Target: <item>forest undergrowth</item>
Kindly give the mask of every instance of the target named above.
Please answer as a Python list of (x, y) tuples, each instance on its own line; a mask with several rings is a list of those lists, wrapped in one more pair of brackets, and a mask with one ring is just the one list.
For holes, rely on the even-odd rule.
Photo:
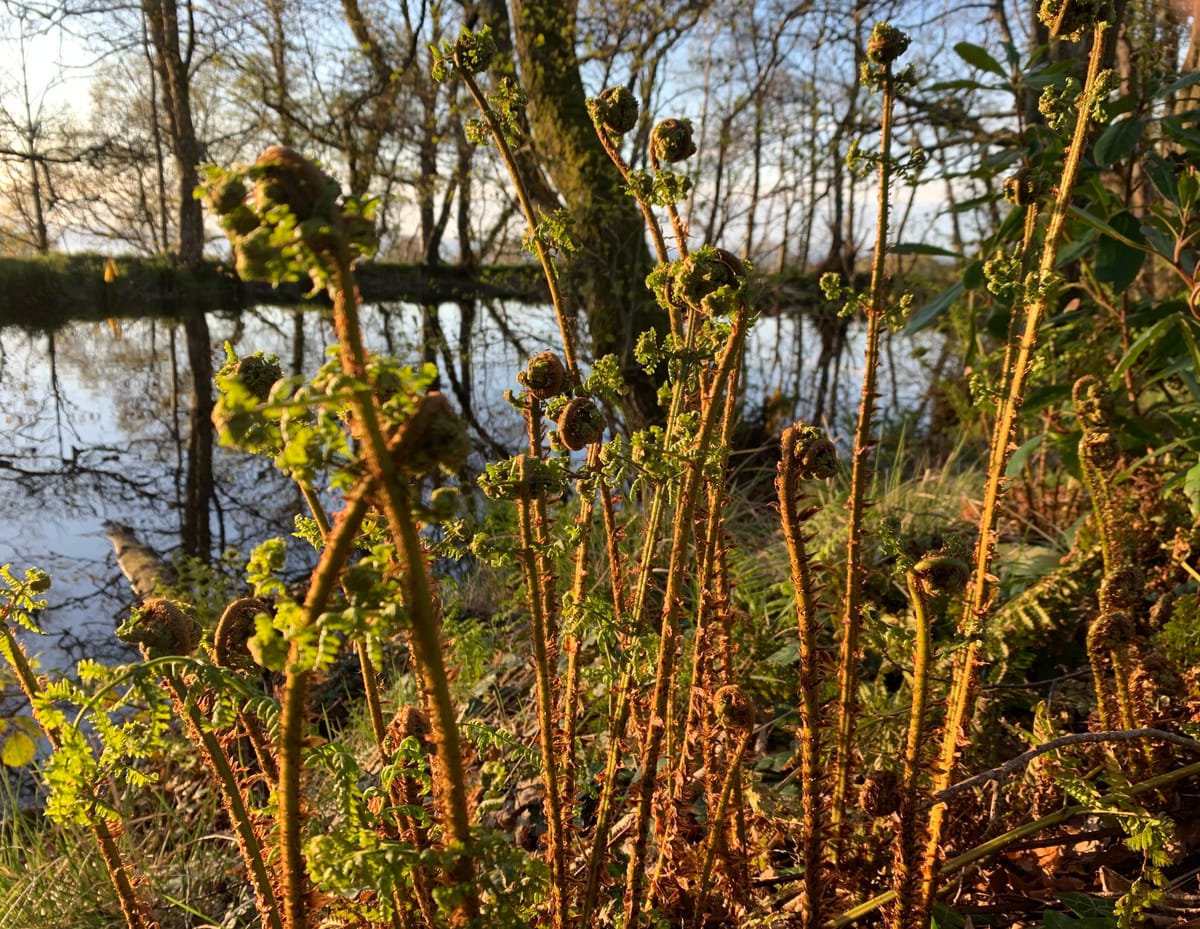
[[(883, 22), (870, 34), (860, 80), (880, 101), (875, 150), (856, 149), (853, 167), (878, 179), (877, 235), (864, 289), (829, 274), (824, 295), (865, 326), (863, 383), (853, 438), (841, 449), (818, 424), (790, 423), (771, 447), (773, 473), (742, 474), (731, 454), (744, 405), (745, 339), (756, 318), (752, 268), (716, 243), (694, 247), (681, 212), (694, 145), (689, 122), (668, 117), (654, 127), (645, 171), (626, 162), (619, 141), (638, 122), (638, 102), (621, 86), (588, 101), (598, 137), (640, 208), (658, 264), (648, 278), (664, 323), (640, 337), (634, 368), (658, 384), (659, 416), (642, 422), (626, 401), (630, 368), (614, 356), (588, 359), (572, 313), (570, 216), (536, 214), (516, 158), (523, 91), (509, 76), (484, 83), (496, 49), (488, 31), (465, 32), (438, 51), (435, 77), (460, 82), (479, 110), (470, 131), (500, 153), (556, 310), (562, 346), (530, 357), (505, 396), (528, 427), (524, 452), (480, 466), (464, 423), (432, 384), (437, 371), (378, 355), (363, 342), (355, 265), (374, 251), (373, 202), (347, 197), (318, 164), (281, 145), (241, 168), (208, 167), (200, 195), (231, 239), (242, 278), (309, 281), (329, 294), (338, 352), (311, 378), (285, 378), (273, 357), (227, 355), (214, 422), (224, 443), (274, 460), (307, 501), (293, 538), (264, 541), (235, 580), (213, 571), (145, 600), (118, 632), (145, 660), (116, 668), (85, 661), (71, 680), (39, 676), (13, 629), (33, 629), (49, 576), (5, 570), (0, 645), (38, 723), (7, 721), (2, 760), (25, 766), (43, 739), (46, 812), (9, 817), (0, 858), (0, 926), (553, 927), (1132, 926), (1198, 925), (1200, 847), (1200, 577), (1195, 566), (1200, 469), (1196, 254), (1200, 207), (1195, 114), (1133, 113), (1102, 63), (1108, 6), (1047, 0), (1041, 12), (1056, 39), (1090, 48), (1085, 73), (1025, 64), (1042, 81), (1044, 125), (1028, 127), (1021, 167), (1005, 183), (1009, 215), (946, 296), (914, 310), (889, 233), (893, 192), (920, 164), (921, 152), (894, 153), (894, 110), (916, 80), (903, 61), (909, 37)], [(956, 403), (961, 437), (950, 459), (881, 461), (879, 355), (885, 335), (937, 325), (960, 335), (973, 372)], [(314, 548), (318, 567), (299, 587), (283, 575), (289, 546)], [(965, 46), (963, 58), (1004, 71), (983, 49)], [(1137, 174), (1141, 207), (1120, 187)]]

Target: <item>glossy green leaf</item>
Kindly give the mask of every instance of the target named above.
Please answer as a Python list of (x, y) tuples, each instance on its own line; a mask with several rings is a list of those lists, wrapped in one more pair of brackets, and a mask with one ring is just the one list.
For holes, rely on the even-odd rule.
[(925, 243), (913, 242), (904, 242), (897, 244), (889, 249), (892, 254), (905, 255), (923, 255), (939, 257), (960, 258), (959, 254), (950, 250)]
[(1120, 116), (1132, 112), (1137, 109), (1140, 103), (1140, 96), (1133, 94), (1125, 94), (1107, 103), (1102, 107), (1109, 122), (1115, 121)]
[(1122, 243), (1134, 248), (1144, 248), (1144, 242), (1140, 242), (1128, 237), (1110, 223), (1079, 207), (1071, 206), (1070, 213), (1087, 225)]
[(1145, 351), (1154, 345), (1168, 333), (1175, 328), (1176, 320), (1172, 315), (1161, 319), (1135, 339), (1124, 356), (1115, 368), (1112, 376), (1114, 380), (1120, 378), (1137, 360)]
[(1035, 452), (1045, 440), (1045, 434), (1042, 433), (1024, 442), (1011, 456), (1005, 470), (1005, 476), (1011, 478), (1019, 474), (1023, 469)]
[(1184, 113), (1163, 118), (1161, 122), (1164, 139), (1181, 147), (1192, 150), (1193, 155), (1200, 147), (1200, 132), (1196, 131), (1194, 120), (1189, 121), (1184, 118)]
[(1158, 98), (1166, 98), (1180, 90), (1184, 89), (1195, 84), (1200, 83), (1200, 72), (1191, 72), (1179, 78), (1173, 82), (1163, 87), (1153, 95)]
[(1047, 86), (1059, 84), (1071, 67), (1070, 59), (1060, 61), (1021, 75), (1019, 81), (1020, 86), (1024, 88), (1040, 90)]
[(1143, 169), (1160, 195), (1170, 201), (1175, 203), (1176, 189), (1176, 168), (1174, 164), (1157, 153), (1149, 152), (1143, 160)]
[(1069, 384), (1056, 383), (1034, 387), (1028, 391), (1022, 407), (1022, 413), (1030, 413), (1069, 402), (1071, 394), (1071, 388)]
[(964, 79), (959, 79), (936, 83), (928, 88), (931, 93), (964, 90), (996, 90), (995, 86), (990, 86), (979, 81)]
[(1097, 164), (1103, 167), (1111, 165), (1127, 157), (1136, 147), (1142, 135), (1145, 125), (1144, 120), (1135, 117), (1120, 120), (1112, 123), (1108, 126), (1097, 141), (1093, 151), (1093, 157)]
[(1109, 224), (1129, 240), (1139, 244), (1134, 247), (1107, 235), (1101, 236), (1095, 248), (1094, 257), (1095, 274), (1098, 281), (1110, 284), (1115, 292), (1121, 292), (1130, 286), (1137, 277), (1146, 259), (1145, 240), (1141, 232), (1140, 223), (1132, 213), (1124, 210), (1110, 217)]
[(963, 293), (965, 288), (960, 280), (944, 290), (918, 310), (911, 316), (904, 332), (910, 335), (924, 329), (930, 325), (948, 309)]
[(954, 47), (955, 52), (966, 62), (977, 69), (994, 74), (1002, 78), (1009, 77), (999, 63), (982, 47), (966, 42), (959, 42)]
[(1160, 229), (1153, 226), (1148, 226), (1143, 229), (1143, 234), (1149, 244), (1156, 253), (1170, 262), (1174, 262), (1175, 239)]
[(1096, 235), (1094, 231), (1087, 231), (1072, 241), (1068, 242), (1061, 247), (1055, 261), (1055, 267), (1061, 268), (1070, 264), (1086, 254), (1090, 254), (1095, 246)]
[(1179, 322), (1179, 332), (1182, 340), (1187, 347), (1196, 369), (1200, 371), (1200, 344), (1197, 343), (1193, 327), (1194, 323), (1190, 317), (1179, 315), (1181, 316), (1175, 317)]

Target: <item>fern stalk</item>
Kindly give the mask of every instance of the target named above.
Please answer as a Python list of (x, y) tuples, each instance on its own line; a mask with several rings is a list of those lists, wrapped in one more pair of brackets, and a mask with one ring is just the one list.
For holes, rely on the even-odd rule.
[(283, 929), (279, 907), (262, 853), (262, 846), (253, 824), (243, 794), (228, 757), (219, 740), (209, 728), (194, 701), (190, 699), (184, 682), (175, 673), (167, 673), (166, 682), (191, 731), (193, 741), (197, 742), (222, 788), (221, 793), (244, 861), (249, 872), (260, 916), (265, 926), (275, 929)]
[[(284, 921), (287, 929), (307, 929), (307, 870), (302, 847), (304, 817), (301, 786), (303, 765), (302, 752), (305, 734), (305, 709), (309, 671), (301, 659), (300, 643), (294, 639), (289, 650), (280, 716), (279, 775), (278, 787), (280, 860), (282, 865)], [(333, 591), (342, 568), (353, 550), (358, 530), (369, 509), (368, 482), (363, 482), (347, 497), (344, 508), (332, 527), (313, 575), (303, 607), (301, 623), (305, 628), (314, 625)]]
[(816, 929), (821, 924), (823, 892), (821, 861), (825, 830), (822, 802), (822, 768), (820, 762), (822, 742), (821, 708), (818, 688), (821, 681), (816, 588), (807, 544), (810, 538), (803, 525), (817, 507), (801, 507), (807, 501), (800, 486), (807, 476), (797, 465), (800, 458), (798, 443), (804, 439), (797, 424), (783, 432), (776, 484), (782, 527), (788, 553), (798, 627), (799, 666), (798, 677), (800, 728), (799, 734), (801, 787), (800, 860), (803, 867), (803, 892), (798, 916), (801, 929)]
[(609, 730), (609, 747), (588, 864), (584, 895), (580, 909), (581, 917), (578, 926), (589, 927), (598, 899), (601, 873), (608, 861), (608, 844), (614, 816), (614, 799), (621, 748), (630, 714), (632, 699), (633, 675), (631, 670), (627, 669), (623, 672), (617, 691), (617, 703)]
[[(376, 744), (382, 750), (387, 727), (383, 714), (377, 675), (366, 642), (360, 639), (354, 642), (364, 686), (364, 696), (372, 731)], [(297, 483), (321, 534), (322, 540), (327, 537), (331, 529), (329, 518), (314, 488), (306, 481), (297, 480)]]
[[(674, 759), (674, 775), (669, 779), (671, 799), (676, 801), (690, 760), (688, 735), (696, 726), (697, 710), (703, 705), (707, 685), (702, 673), (705, 663), (705, 643), (708, 637), (707, 614), (711, 612), (711, 599), (720, 596), (725, 567), (725, 553), (723, 546), (725, 535), (724, 509), (727, 495), (723, 482), (713, 481), (707, 487), (707, 508), (697, 523), (696, 534), (701, 538), (694, 581), (698, 589), (706, 593), (698, 599), (693, 637), (691, 696), (684, 722), (675, 733), (669, 733), (673, 740), (668, 747), (668, 757)], [(734, 371), (734, 380), (724, 394), (724, 408), (718, 438), (719, 473), (725, 475), (739, 409), (738, 379), (740, 367)], [(660, 870), (664, 862), (661, 852), (656, 870)]]
[(547, 245), (537, 233), (539, 223), (533, 207), (533, 203), (499, 118), (480, 89), (469, 68), (465, 68), (457, 52), (455, 58), (456, 67), (472, 99), (482, 116), (495, 143), (507, 170), (520, 207), (528, 227), (529, 237), (546, 279), (559, 327), (567, 369), (574, 383), (578, 384), (580, 378), (573, 318), (568, 316), (556, 265)]
[(914, 628), (913, 676), (909, 726), (904, 750), (899, 803), (899, 827), (894, 882), (897, 891), (896, 906), (892, 915), (894, 929), (921, 929), (923, 915), (920, 911), (920, 839), (927, 816), (920, 808), (920, 780), (925, 771), (923, 765), (930, 686), (930, 672), (933, 659), (931, 639), (931, 596), (918, 565), (906, 572), (906, 579), (913, 611)]
[[(995, 547), (997, 514), (1003, 489), (1003, 478), (1041, 321), (1050, 299), (1046, 287), (1040, 285), (1025, 306), (1024, 326), (1010, 362), (1008, 386), (992, 436), (972, 582), (969, 587), (962, 625), (969, 642), (956, 659), (939, 758), (934, 769), (933, 793), (943, 790), (952, 780), (961, 732), (973, 709), (977, 688), (982, 626), (986, 620), (992, 597), (991, 562)], [(1080, 98), (1073, 136), (1064, 156), (1063, 169), (1048, 223), (1037, 272), (1039, 281), (1045, 282), (1052, 274), (1082, 155), (1101, 70), (1106, 22), (1096, 23), (1086, 79)], [(932, 807), (922, 873), (922, 906), (927, 912), (932, 900), (937, 859), (945, 813), (944, 802)]]
[[(616, 774), (630, 712), (633, 677), (631, 669), (627, 667), (622, 673), (616, 692), (616, 701), (609, 728), (609, 743), (588, 864), (584, 892), (580, 910), (579, 927), (591, 926), (590, 920), (598, 898), (600, 874), (607, 860), (607, 847), (613, 816), (613, 800), (616, 788)], [(621, 581), (623, 564), (620, 546), (620, 531), (617, 525), (613, 498), (609, 485), (601, 482), (601, 499), (615, 619), (620, 627), (625, 611), (625, 591)]]
[(869, 292), (865, 311), (867, 323), (863, 380), (852, 457), (852, 471), (849, 491), (846, 557), (846, 576), (842, 618), (842, 636), (838, 664), (838, 693), (831, 817), (835, 831), (835, 847), (838, 858), (845, 837), (848, 796), (853, 771), (855, 736), (858, 712), (857, 702), (859, 647), (862, 613), (864, 570), (862, 555), (865, 513), (868, 506), (866, 495), (872, 472), (873, 426), (876, 403), (880, 339), (885, 310), (885, 266), (890, 212), (891, 183), (894, 166), (890, 155), (892, 138), (896, 83), (891, 60), (879, 65), (882, 90), (882, 111), (880, 125), (880, 152), (878, 156), (878, 205), (876, 233)]
[[(630, 166), (620, 154), (615, 137), (599, 121), (595, 121), (595, 126), (600, 142), (638, 204), (641, 211), (659, 262), (666, 263), (669, 259), (669, 254), (664, 237), (651, 205), (645, 198), (638, 187), (632, 180)], [(672, 331), (677, 335), (682, 332), (676, 307), (671, 309)]]
[[(545, 548), (544, 523), (529, 488), (531, 482), (527, 475), (519, 474), (518, 481), (523, 490), (517, 501), (518, 524), (520, 535), (520, 559), (526, 582), (531, 619), (536, 683), (536, 695), (548, 828), (548, 852), (551, 874), (550, 897), (552, 926), (558, 929), (564, 927), (566, 903), (565, 857), (562, 806), (557, 754), (556, 721), (554, 706), (554, 677), (551, 666), (554, 650), (547, 616), (545, 588), (550, 586), (550, 580), (544, 572), (543, 555)], [(519, 465), (523, 468), (529, 464), (530, 458), (520, 458)]]
[(726, 819), (734, 789), (741, 776), (741, 764), (754, 734), (753, 728), (748, 726), (739, 735), (736, 745), (729, 761), (729, 766), (722, 784), (716, 806), (708, 822), (708, 832), (701, 871), (699, 890), (696, 905), (696, 927), (705, 926), (707, 904), (711, 888), (712, 873), (717, 849), (726, 826)]
[[(1095, 810), (1094, 804), (1075, 804), (1061, 808), (1034, 821), (1025, 823), (987, 841), (943, 863), (938, 872), (940, 877), (949, 876), (999, 853), (1011, 844)], [(1158, 790), (1176, 782), (1200, 775), (1200, 761), (1113, 791), (1114, 795), (1127, 798)], [(825, 923), (826, 929), (846, 929), (895, 900), (897, 891), (893, 888), (857, 905)]]
[[(679, 617), (683, 602), (683, 588), (688, 576), (687, 569), (694, 515), (704, 477), (704, 459), (711, 448), (722, 407), (715, 402), (717, 389), (731, 388), (736, 378), (735, 370), (741, 359), (747, 324), (745, 307), (739, 307), (733, 315), (733, 328), (717, 368), (713, 389), (701, 411), (702, 418), (691, 458), (686, 463), (683, 482), (679, 490), (667, 572), (654, 688), (641, 765), (642, 776), (634, 825), (634, 846), (627, 868), (625, 924), (629, 929), (636, 929), (639, 923), (644, 892), (644, 869), (653, 801), (658, 773), (657, 769), (666, 732), (672, 693), (674, 689)], [(683, 384), (676, 384), (676, 395), (683, 393)]]
[[(463, 893), (455, 905), (454, 921), (463, 922), (478, 914), (478, 893), (475, 885), (469, 810), (462, 748), (442, 649), (440, 624), (429, 577), (425, 552), (412, 511), (412, 489), (409, 479), (398, 472), (384, 440), (379, 414), (369, 386), (354, 393), (352, 409), (362, 436), (362, 449), (369, 471), (379, 484), (378, 500), (404, 566), (404, 590), (411, 626), (411, 646), (419, 682), (429, 702), (430, 721), (437, 748), (433, 758), (434, 792), (438, 810), (444, 816), (445, 842), (459, 852), (449, 874)], [(359, 296), (346, 245), (341, 243), (336, 254), (333, 293), (333, 314), (344, 373), (361, 381), (365, 373), (365, 357), (358, 315)]]
[[(592, 524), (595, 506), (595, 490), (585, 491), (587, 481), (580, 483), (581, 492), (576, 524), (580, 535), (575, 548), (573, 576), (569, 601), (574, 614), (563, 637), (562, 648), (567, 657), (567, 666), (562, 689), (559, 717), (562, 721), (563, 729), (560, 745), (563, 760), (561, 780), (564, 809), (562, 816), (564, 834), (562, 839), (564, 850), (569, 843), (566, 833), (574, 819), (578, 759), (576, 753), (579, 689), (579, 638), (575, 631), (582, 621), (582, 610), (589, 573)], [(600, 443), (590, 445), (584, 471), (587, 475), (596, 473), (600, 460)]]

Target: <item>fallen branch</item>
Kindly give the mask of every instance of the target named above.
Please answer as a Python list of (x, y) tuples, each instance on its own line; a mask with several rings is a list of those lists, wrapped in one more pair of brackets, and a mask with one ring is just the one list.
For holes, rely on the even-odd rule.
[(981, 784), (991, 781), (1001, 781), (1039, 756), (1069, 745), (1092, 743), (1123, 742), (1145, 739), (1155, 739), (1184, 747), (1200, 755), (1200, 741), (1168, 731), (1151, 728), (1069, 734), (1034, 747), (1002, 764), (950, 786), (934, 795), (932, 799), (934, 803), (944, 802)]

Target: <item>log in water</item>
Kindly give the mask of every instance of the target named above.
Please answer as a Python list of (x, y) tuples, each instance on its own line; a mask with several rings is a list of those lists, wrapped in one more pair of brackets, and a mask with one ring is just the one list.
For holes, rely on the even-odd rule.
[(114, 547), (118, 566), (128, 580), (135, 595), (140, 601), (151, 595), (161, 587), (170, 585), (175, 580), (175, 571), (154, 550), (140, 541), (130, 527), (114, 522), (106, 522), (104, 526), (107, 537)]

